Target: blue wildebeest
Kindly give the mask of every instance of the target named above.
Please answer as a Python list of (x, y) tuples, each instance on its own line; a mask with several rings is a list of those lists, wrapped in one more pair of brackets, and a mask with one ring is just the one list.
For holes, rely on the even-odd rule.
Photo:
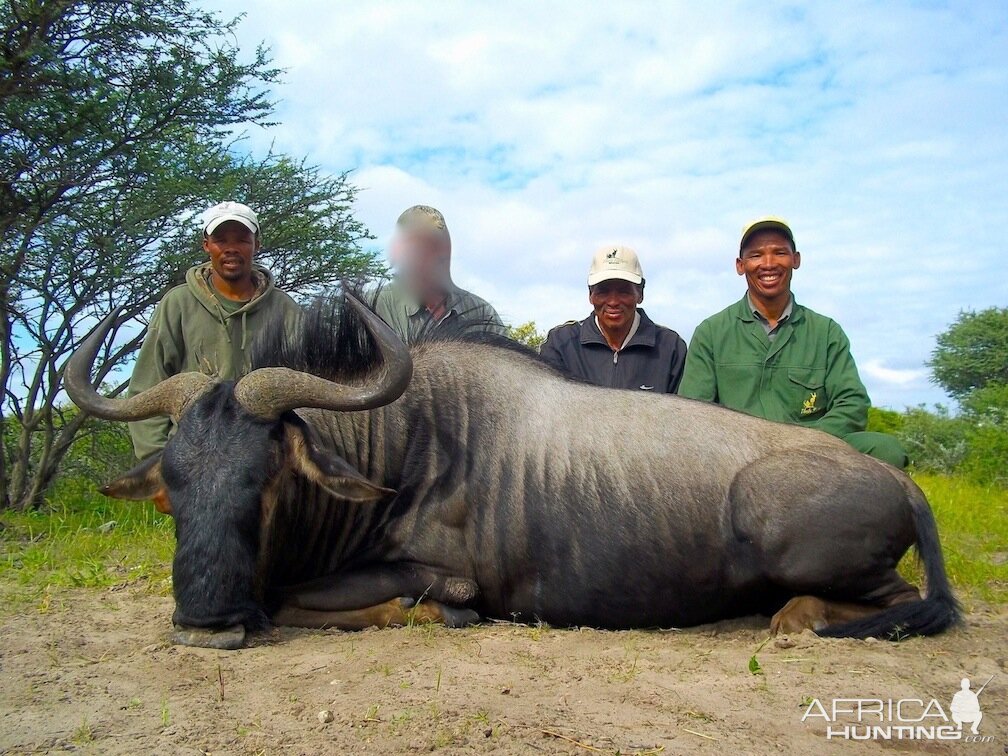
[[(235, 383), (184, 373), (127, 400), (100, 397), (89, 382), (92, 364), (108, 330), (103, 323), (88, 337), (66, 367), (66, 388), (80, 408), (102, 418), (126, 421), (169, 414), (178, 426), (164, 450), (103, 489), (108, 495), (127, 499), (167, 498), (175, 519), (177, 542), (173, 573), (178, 641), (227, 647), (241, 645), (245, 631), (273, 623), (348, 629), (405, 622), (410, 612), (455, 626), (483, 617), (612, 628), (687, 626), (752, 613), (773, 613), (774, 631), (811, 627), (824, 636), (893, 637), (941, 632), (960, 618), (946, 575), (935, 522), (925, 496), (907, 476), (818, 431), (773, 423), (696, 401), (604, 389), (572, 382), (525, 352), (495, 344), (446, 339), (407, 348), (370, 309), (348, 294), (331, 305), (312, 307), (293, 336), (277, 325), (257, 347), (252, 371)], [(926, 597), (899, 576), (896, 563), (914, 543), (924, 566)]]

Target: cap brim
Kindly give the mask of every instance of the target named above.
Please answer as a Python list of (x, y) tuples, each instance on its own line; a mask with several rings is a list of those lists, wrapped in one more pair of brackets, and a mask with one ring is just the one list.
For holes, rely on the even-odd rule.
[(604, 281), (616, 279), (628, 281), (638, 285), (642, 283), (643, 277), (627, 271), (612, 271), (604, 271), (588, 275), (588, 286), (593, 286)]
[(239, 222), (253, 233), (258, 233), (259, 229), (254, 223), (247, 218), (235, 215), (224, 215), (211, 221), (204, 226), (204, 233), (208, 234), (212, 234), (214, 230), (224, 223), (231, 221)]

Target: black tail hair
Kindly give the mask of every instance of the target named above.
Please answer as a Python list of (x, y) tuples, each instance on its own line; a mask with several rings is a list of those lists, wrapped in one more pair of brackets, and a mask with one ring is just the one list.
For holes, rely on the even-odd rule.
[(916, 551), (925, 571), (926, 595), (923, 599), (894, 605), (864, 618), (828, 626), (817, 632), (825, 637), (878, 638), (896, 641), (919, 635), (925, 636), (938, 634), (962, 621), (962, 609), (952, 591), (946, 572), (937, 528), (932, 511), (922, 491), (907, 477), (902, 481), (907, 491), (916, 534)]

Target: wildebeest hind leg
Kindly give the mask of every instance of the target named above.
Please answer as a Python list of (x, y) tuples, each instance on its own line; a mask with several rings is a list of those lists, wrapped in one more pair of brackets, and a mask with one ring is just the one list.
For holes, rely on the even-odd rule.
[(290, 605), (282, 606), (272, 617), (274, 624), (318, 629), (333, 628), (351, 631), (375, 627), (381, 628), (407, 625), (414, 623), (437, 623), (452, 627), (459, 627), (479, 622), (479, 615), (474, 611), (449, 607), (434, 601), (424, 601), (416, 603), (410, 599), (393, 599), (377, 605), (356, 610), (330, 611), (312, 610)]
[(771, 618), (771, 632), (775, 634), (800, 632), (805, 629), (820, 630), (828, 626), (859, 619), (881, 611), (886, 607), (903, 602), (920, 600), (919, 591), (897, 575), (893, 585), (893, 590), (877, 602), (865, 603), (829, 600), (809, 595), (795, 596)]

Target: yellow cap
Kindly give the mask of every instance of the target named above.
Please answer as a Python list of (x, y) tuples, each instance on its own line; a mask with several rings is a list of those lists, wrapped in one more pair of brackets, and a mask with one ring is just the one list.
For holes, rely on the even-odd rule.
[(787, 222), (782, 218), (775, 216), (765, 216), (750, 222), (744, 227), (740, 243), (740, 250), (743, 248), (749, 236), (758, 231), (769, 229), (780, 231), (789, 239), (794, 248), (795, 242), (793, 233)]

